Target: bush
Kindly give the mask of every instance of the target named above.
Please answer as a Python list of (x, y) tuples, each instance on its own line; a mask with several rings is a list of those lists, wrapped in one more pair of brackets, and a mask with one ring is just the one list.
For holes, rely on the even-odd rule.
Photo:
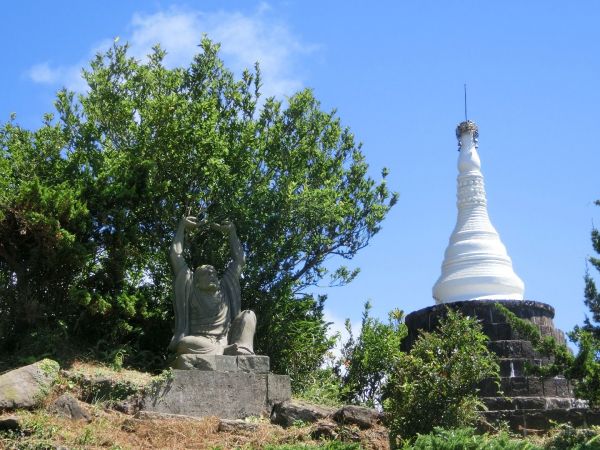
[(406, 443), (402, 448), (408, 450), (477, 450), (481, 449), (492, 450), (532, 450), (540, 448), (527, 441), (511, 438), (508, 434), (503, 432), (496, 435), (487, 435), (489, 434), (478, 435), (473, 428), (465, 428), (451, 429), (435, 428), (431, 433), (424, 435), (420, 435), (415, 439), (413, 443)]
[(477, 396), (478, 386), (483, 380), (490, 378), (499, 379), (499, 367), (495, 356), (486, 346), (487, 338), (476, 319), (463, 316), (459, 313), (448, 309), (446, 317), (441, 320), (438, 329), (434, 332), (421, 334), (409, 353), (401, 353), (397, 361), (385, 391), (384, 409), (387, 414), (392, 442), (398, 444), (400, 436), (405, 442), (417, 435), (429, 433), (436, 427), (449, 428), (467, 426), (474, 423), (482, 406)]
[(568, 424), (564, 424), (557, 427), (545, 443), (544, 448), (550, 450), (585, 450), (600, 449), (600, 435), (597, 428), (589, 429), (583, 428), (581, 429), (575, 428)]
[(400, 344), (407, 334), (406, 326), (402, 323), (403, 317), (403, 312), (396, 309), (389, 313), (389, 320), (387, 324), (368, 316), (372, 304), (365, 302), (360, 335), (354, 340), (349, 320), (346, 321), (346, 328), (350, 336), (342, 351), (343, 361), (346, 370), (343, 376), (344, 398), (346, 402), (363, 404), (372, 407), (381, 405), (384, 386), (400, 354)]

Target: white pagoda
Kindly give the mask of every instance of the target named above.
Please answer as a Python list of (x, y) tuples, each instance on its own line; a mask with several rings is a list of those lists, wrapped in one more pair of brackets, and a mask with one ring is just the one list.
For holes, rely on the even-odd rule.
[(458, 125), (456, 132), (459, 143), (457, 190), (457, 222), (446, 249), (442, 269), (442, 274), (433, 287), (433, 296), (437, 304), (469, 300), (523, 300), (524, 284), (514, 271), (511, 260), (497, 232), (491, 223), (488, 215), (485, 189), (480, 160), (477, 150), (478, 146), (478, 129), (475, 123), (466, 120)]

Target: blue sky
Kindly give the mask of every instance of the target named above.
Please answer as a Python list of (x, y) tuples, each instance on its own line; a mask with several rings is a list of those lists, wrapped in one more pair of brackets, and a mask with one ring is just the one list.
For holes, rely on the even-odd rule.
[(350, 264), (363, 270), (357, 279), (348, 287), (328, 289), (327, 316), (339, 325), (346, 316), (359, 323), (363, 302), (371, 298), (374, 314), (383, 318), (395, 306), (409, 312), (434, 304), (430, 290), (438, 277), (444, 251), (455, 222), (456, 158), (455, 126), (463, 119), (463, 83), (468, 83), (470, 118), (479, 124), (481, 157), (491, 219), (512, 258), (515, 270), (525, 283), (525, 297), (554, 305), (557, 325), (567, 331), (584, 319), (583, 284), (586, 257), (592, 253), (589, 236), (594, 220), (600, 223), (600, 209), (592, 203), (600, 198), (598, 137), (600, 111), (600, 3), (591, 1), (568, 2), (550, 1), (412, 1), (349, 2), (345, 1), (205, 1), (189, 2), (150, 1), (54, 2), (14, 2), (4, 5), (0, 37), (5, 44), (1, 80), (0, 119), (5, 122), (13, 111), (23, 126), (38, 127), (43, 112), (51, 111), (54, 94), (61, 86), (82, 90), (79, 71), (96, 52), (107, 47), (117, 37), (131, 43), (133, 53), (141, 57), (158, 41), (169, 53), (169, 65), (188, 65), (203, 33), (222, 43), (222, 55), (228, 66), (238, 71), (258, 60), (263, 68), (265, 93), (284, 97), (303, 87), (312, 87), (325, 110), (336, 108), (343, 123), (351, 128), (363, 147), (374, 177), (385, 167), (390, 168), (389, 186), (400, 193), (400, 200), (368, 247)]

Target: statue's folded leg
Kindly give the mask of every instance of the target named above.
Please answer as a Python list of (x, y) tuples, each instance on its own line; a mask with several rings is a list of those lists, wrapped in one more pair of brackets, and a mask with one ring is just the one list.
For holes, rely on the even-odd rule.
[(230, 327), (228, 338), (228, 342), (231, 346), (235, 345), (236, 354), (240, 355), (249, 354), (254, 354), (253, 343), (256, 326), (256, 317), (253, 311), (249, 310), (243, 311), (235, 318)]
[(215, 339), (211, 339), (207, 337), (199, 335), (190, 335), (182, 338), (177, 345), (177, 354), (193, 354), (216, 355), (223, 354), (223, 344)]

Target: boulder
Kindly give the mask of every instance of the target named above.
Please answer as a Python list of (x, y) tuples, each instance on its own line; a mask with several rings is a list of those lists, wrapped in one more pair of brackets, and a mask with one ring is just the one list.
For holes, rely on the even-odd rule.
[(52, 385), (57, 379), (59, 371), (59, 366), (57, 362), (48, 359), (44, 359), (36, 363), (10, 371), (0, 376), (0, 410), (24, 408), (32, 408), (38, 405), (46, 396), (49, 392)]
[(49, 406), (48, 410), (54, 414), (74, 420), (80, 420), (91, 421), (91, 416), (86, 407), (82, 405), (79, 401), (66, 392), (57, 399)]
[(271, 414), (271, 422), (275, 424), (287, 427), (291, 426), (298, 422), (309, 423), (313, 423), (321, 419), (323, 419), (331, 415), (335, 412), (335, 408), (314, 405), (303, 401), (293, 400), (275, 404)]
[(381, 413), (374, 409), (360, 406), (350, 405), (345, 405), (334, 413), (333, 418), (337, 423), (344, 425), (348, 424), (355, 425), (362, 429), (369, 429), (381, 422)]
[(311, 438), (315, 440), (335, 440), (339, 437), (337, 424), (332, 423), (328, 422), (318, 422), (313, 429), (310, 434)]

